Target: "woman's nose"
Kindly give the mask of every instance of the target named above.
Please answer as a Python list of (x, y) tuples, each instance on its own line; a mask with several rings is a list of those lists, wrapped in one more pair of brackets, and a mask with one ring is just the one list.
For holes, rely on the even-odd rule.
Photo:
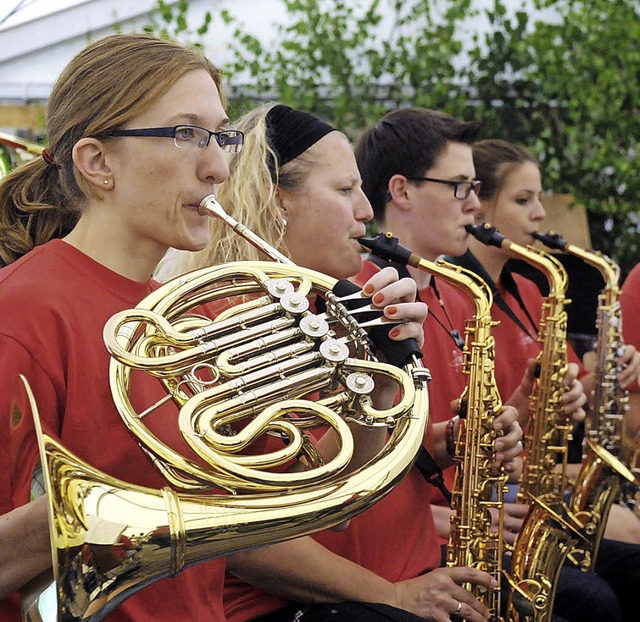
[(200, 174), (204, 181), (211, 183), (218, 184), (223, 182), (228, 178), (230, 173), (228, 164), (223, 150), (213, 139), (209, 145), (202, 150), (202, 162)]
[(366, 222), (370, 221), (373, 217), (373, 210), (371, 204), (369, 200), (360, 188), (360, 196), (355, 208), (354, 213), (356, 220)]

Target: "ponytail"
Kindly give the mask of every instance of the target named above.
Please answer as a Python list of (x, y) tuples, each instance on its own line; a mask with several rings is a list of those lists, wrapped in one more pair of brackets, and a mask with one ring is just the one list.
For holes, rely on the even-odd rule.
[(58, 179), (59, 171), (56, 165), (46, 163), (42, 157), (37, 157), (32, 160), (19, 166), (0, 180), (0, 268), (7, 265), (18, 259), (36, 246), (55, 238), (65, 237), (77, 223), (79, 212), (68, 207)]

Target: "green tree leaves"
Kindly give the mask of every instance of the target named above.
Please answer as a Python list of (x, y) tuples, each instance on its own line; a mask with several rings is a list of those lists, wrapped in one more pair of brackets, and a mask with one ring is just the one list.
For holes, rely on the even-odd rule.
[[(232, 59), (227, 68), (232, 117), (259, 103), (273, 100), (302, 108), (326, 118), (352, 136), (391, 109), (407, 105), (435, 108), (463, 118), (478, 118), (484, 121), (484, 135), (517, 141), (531, 148), (540, 159), (545, 187), (554, 192), (573, 194), (589, 211), (593, 246), (617, 259), (625, 272), (640, 259), (637, 200), (640, 193), (640, 6), (636, 0), (526, 0), (515, 10), (503, 0), (494, 0), (489, 8), (480, 9), (476, 0), (281, 0), (287, 19), (273, 26), (272, 41), (261, 41), (247, 33), (242, 21), (227, 10), (214, 18), (233, 32)], [(159, 0), (162, 31), (170, 35), (189, 33), (186, 16), (189, 2), (182, 0), (172, 9)], [(210, 15), (196, 32), (202, 38), (211, 23)], [(489, 28), (473, 29), (478, 20), (486, 20)], [(542, 12), (531, 13), (531, 4)]]

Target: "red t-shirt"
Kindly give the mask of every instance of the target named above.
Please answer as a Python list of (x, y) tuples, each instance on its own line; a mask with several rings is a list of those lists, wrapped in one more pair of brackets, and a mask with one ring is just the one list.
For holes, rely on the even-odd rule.
[[(495, 302), (492, 306), (492, 318), (500, 323), (491, 331), (495, 341), (496, 362), (495, 367), (496, 380), (502, 398), (505, 402), (518, 387), (526, 369), (528, 360), (536, 357), (540, 351), (540, 345), (537, 339), (542, 307), (543, 298), (536, 284), (520, 275), (513, 273), (512, 275), (518, 287), (523, 303), (534, 321), (535, 327), (531, 326), (530, 322), (514, 297), (499, 284), (497, 288), (507, 304), (526, 329), (528, 334), (511, 319)], [(568, 360), (580, 366), (579, 377), (584, 376), (587, 372), (571, 346), (567, 343)]]
[[(440, 565), (441, 554), (430, 505), (433, 487), (427, 483), (417, 469), (413, 468), (397, 487), (384, 499), (351, 520), (348, 528), (340, 532), (328, 530), (312, 536), (329, 550), (360, 565), (392, 582), (413, 578)], [(459, 397), (465, 382), (462, 375), (450, 372), (460, 368), (461, 356), (448, 335), (442, 330), (431, 329), (427, 320), (424, 366), (430, 368), (434, 379), (429, 386), (429, 406), (430, 418), (425, 445), (430, 446), (431, 422), (451, 418), (450, 401)], [(224, 594), (226, 615), (231, 622), (244, 622), (269, 613), (289, 604), (286, 600), (247, 584), (228, 574)], [(365, 262), (363, 270), (355, 280), (362, 285), (379, 269), (373, 264)], [(446, 284), (442, 287), (449, 293)], [(427, 289), (425, 296), (431, 295)], [(436, 416), (438, 410), (444, 411)]]
[[(637, 264), (631, 271), (624, 282), (620, 299), (623, 322), (623, 335), (625, 343), (635, 346), (640, 352), (640, 264)], [(629, 389), (635, 392), (640, 391), (639, 384), (635, 383)]]
[[(115, 408), (108, 381), (109, 356), (103, 343), (102, 332), (106, 321), (116, 312), (133, 307), (158, 285), (153, 281), (138, 283), (118, 275), (63, 241), (55, 240), (35, 249), (0, 272), (0, 372), (5, 388), (0, 395), (0, 426), (3, 450), (0, 454), (0, 471), (3, 475), (0, 487), (0, 514), (29, 501), (32, 472), (39, 459), (33, 421), (26, 419), (10, 422), (11, 387), (19, 374), (24, 374), (32, 387), (45, 431), (59, 439), (66, 448), (99, 470), (124, 481), (158, 489), (168, 483), (139, 447)], [(106, 618), (112, 622), (159, 620), (223, 621), (222, 590), (225, 561), (218, 559), (184, 571), (176, 578), (157, 582), (128, 599)], [(176, 426), (174, 411), (167, 407), (149, 416), (149, 425), (177, 450), (186, 448)], [(164, 393), (156, 379), (145, 376), (135, 379), (135, 403), (151, 405)], [(10, 597), (0, 603), (0, 619), (19, 621), (16, 597)]]

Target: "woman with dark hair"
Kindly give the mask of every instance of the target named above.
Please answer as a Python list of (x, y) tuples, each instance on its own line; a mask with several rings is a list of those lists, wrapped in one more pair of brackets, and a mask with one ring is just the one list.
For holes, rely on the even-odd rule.
[[(461, 264), (475, 271), (495, 287), (492, 317), (500, 322), (493, 332), (496, 343), (496, 376), (500, 390), (507, 396), (522, 388), (523, 371), (533, 373), (532, 363), (540, 349), (537, 337), (542, 301), (539, 289), (533, 282), (511, 271), (508, 265), (511, 254), (499, 248), (487, 246), (471, 238), (470, 253), (459, 260)], [(507, 239), (524, 246), (537, 243), (532, 234), (539, 232), (546, 215), (542, 202), (542, 182), (538, 162), (524, 147), (495, 139), (479, 141), (473, 145), (473, 157), (477, 176), (483, 181), (480, 193), (480, 209), (476, 218), (477, 223), (487, 222), (496, 227)], [(636, 608), (632, 601), (640, 580), (640, 522), (628, 509), (615, 504), (609, 517), (606, 534), (610, 539), (602, 540), (595, 573), (609, 582), (619, 601), (623, 620), (636, 619)], [(628, 387), (640, 374), (640, 355), (633, 346), (628, 345), (618, 359), (618, 382), (622, 388)], [(566, 564), (561, 576), (556, 599), (573, 606), (578, 594), (571, 591), (585, 580), (586, 574)], [(579, 375), (587, 396), (593, 388), (594, 375), (582, 369)], [(521, 421), (525, 426), (529, 415), (528, 390), (522, 390)], [(571, 366), (581, 364), (570, 347)], [(614, 610), (610, 607), (606, 619), (614, 619)], [(629, 540), (624, 545), (619, 539)], [(572, 580), (571, 571), (578, 580)]]

